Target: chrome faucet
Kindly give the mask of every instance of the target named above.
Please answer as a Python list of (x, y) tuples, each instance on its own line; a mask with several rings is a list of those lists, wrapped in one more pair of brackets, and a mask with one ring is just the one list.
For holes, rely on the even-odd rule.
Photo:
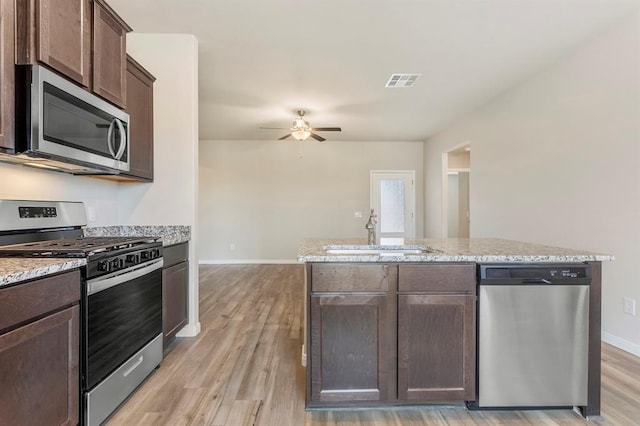
[(367, 223), (365, 227), (368, 231), (368, 245), (375, 245), (376, 243), (376, 233), (375, 226), (377, 222), (376, 217), (377, 219), (377, 216), (374, 211), (374, 209), (371, 209), (371, 212)]

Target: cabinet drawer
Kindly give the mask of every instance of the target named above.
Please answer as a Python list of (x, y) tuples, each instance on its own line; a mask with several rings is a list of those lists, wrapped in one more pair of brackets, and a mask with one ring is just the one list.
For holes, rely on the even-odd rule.
[(386, 292), (395, 284), (397, 277), (397, 266), (384, 264), (314, 264), (312, 267), (312, 274), (311, 288), (313, 292)]
[(433, 264), (411, 265), (399, 265), (399, 277), (398, 292), (423, 292), (446, 293), (454, 292), (475, 293), (476, 278), (475, 277), (475, 263), (467, 264)]
[(184, 242), (186, 243), (181, 243), (163, 247), (163, 264), (165, 269), (179, 263), (184, 262), (188, 260), (188, 243)]
[(79, 301), (80, 297), (80, 274), (79, 269), (71, 272), (45, 278), (39, 279), (0, 290), (0, 326), (0, 330), (5, 329), (17, 324)]

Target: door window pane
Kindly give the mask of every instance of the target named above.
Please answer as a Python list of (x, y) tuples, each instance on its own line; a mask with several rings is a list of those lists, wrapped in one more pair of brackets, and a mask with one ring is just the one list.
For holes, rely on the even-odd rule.
[(401, 233), (405, 232), (405, 219), (404, 204), (405, 192), (404, 181), (400, 179), (380, 180), (381, 211), (380, 218), (380, 231), (384, 233), (389, 232), (394, 232)]

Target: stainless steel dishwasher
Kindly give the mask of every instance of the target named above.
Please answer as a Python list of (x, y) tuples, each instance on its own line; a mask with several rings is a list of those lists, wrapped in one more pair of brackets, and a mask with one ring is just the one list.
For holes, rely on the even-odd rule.
[(523, 407), (562, 407), (587, 405), (588, 347), (589, 323), (589, 287), (591, 280), (591, 270), (588, 264), (481, 264), (479, 268), (478, 301), (478, 397), (474, 408)]

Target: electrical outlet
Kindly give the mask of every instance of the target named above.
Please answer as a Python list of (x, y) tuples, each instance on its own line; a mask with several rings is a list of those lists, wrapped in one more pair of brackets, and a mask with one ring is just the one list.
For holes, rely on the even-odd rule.
[(87, 206), (87, 218), (89, 222), (95, 222), (96, 220), (96, 211), (95, 207), (89, 206)]
[(636, 314), (636, 303), (635, 299), (624, 297), (624, 301), (623, 308), (624, 313), (635, 316)]
[(363, 216), (361, 211), (355, 211), (354, 214), (354, 218), (362, 218)]
[(229, 247), (230, 251), (234, 251), (236, 249), (236, 245), (233, 243), (231, 243)]

